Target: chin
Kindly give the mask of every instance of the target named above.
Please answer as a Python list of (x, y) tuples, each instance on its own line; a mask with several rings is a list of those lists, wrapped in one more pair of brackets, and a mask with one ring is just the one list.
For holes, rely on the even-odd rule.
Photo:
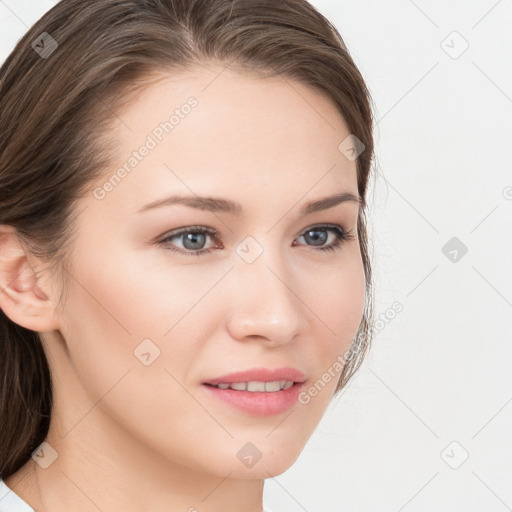
[(238, 467), (234, 469), (231, 467), (226, 466), (226, 472), (220, 474), (226, 475), (230, 471), (230, 478), (245, 480), (263, 480), (277, 476), (285, 472), (292, 466), (296, 459), (284, 458), (281, 460), (275, 460), (270, 463), (265, 463), (263, 458), (251, 468)]
[(251, 467), (244, 467), (242, 463), (236, 471), (239, 478), (246, 479), (264, 479), (276, 476), (288, 470), (295, 462), (303, 449), (285, 444), (278, 448), (272, 449), (264, 452), (259, 460)]

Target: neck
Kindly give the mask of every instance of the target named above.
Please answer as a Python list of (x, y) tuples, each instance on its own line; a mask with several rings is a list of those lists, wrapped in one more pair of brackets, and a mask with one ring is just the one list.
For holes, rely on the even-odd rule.
[(70, 510), (84, 512), (101, 510), (105, 512), (150, 510), (160, 512), (172, 510), (188, 512), (225, 512), (233, 509), (235, 503), (237, 512), (262, 512), (263, 479), (250, 480), (230, 478), (231, 471), (227, 467), (225, 474), (213, 474), (204, 469), (184, 465), (167, 459), (159, 454), (139, 446), (128, 433), (112, 435), (108, 430), (108, 426), (103, 424), (102, 428), (95, 430), (86, 429), (79, 425), (67, 436), (57, 439), (53, 430), (47, 437), (47, 442), (58, 452), (58, 458), (46, 469), (35, 463), (33, 471), (40, 502), (43, 506), (41, 512), (66, 512)]

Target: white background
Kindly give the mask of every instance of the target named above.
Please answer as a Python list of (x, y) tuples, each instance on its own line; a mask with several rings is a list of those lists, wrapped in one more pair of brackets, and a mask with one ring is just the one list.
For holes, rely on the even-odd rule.
[[(376, 284), (376, 315), (384, 314), (396, 300), (404, 309), (385, 324), (381, 323), (371, 352), (363, 368), (339, 398), (334, 400), (296, 463), (288, 471), (265, 483), (265, 502), (276, 512), (436, 511), (497, 512), (512, 510), (512, 371), (511, 317), (512, 309), (512, 149), (512, 2), (508, 0), (464, 1), (360, 0), (315, 0), (311, 2), (336, 25), (369, 86), (375, 103), (378, 176), (369, 198)], [(19, 0), (0, 0), (0, 59), (2, 63), (22, 34), (55, 2)], [(441, 250), (455, 236), (469, 251), (452, 262)]]

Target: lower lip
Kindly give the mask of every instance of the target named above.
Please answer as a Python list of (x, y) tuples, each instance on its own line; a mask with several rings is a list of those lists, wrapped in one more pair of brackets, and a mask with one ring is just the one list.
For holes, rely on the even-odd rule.
[(275, 415), (287, 411), (297, 402), (298, 396), (302, 388), (304, 383), (296, 383), (288, 389), (274, 392), (261, 392), (239, 391), (231, 389), (222, 389), (212, 386), (203, 384), (202, 386), (217, 399), (221, 400), (238, 409), (254, 415), (263, 416)]

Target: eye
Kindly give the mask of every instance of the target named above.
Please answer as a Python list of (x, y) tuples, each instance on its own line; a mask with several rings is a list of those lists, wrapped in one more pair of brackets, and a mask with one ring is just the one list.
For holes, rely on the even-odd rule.
[[(208, 236), (219, 242), (221, 237), (216, 230), (202, 226), (190, 226), (170, 233), (156, 244), (164, 247), (169, 250), (185, 255), (194, 255), (198, 256), (212, 252), (212, 248), (219, 249), (223, 247), (221, 243), (205, 249)], [(305, 230), (296, 240), (303, 239), (316, 250), (325, 251), (332, 251), (341, 249), (343, 242), (354, 239), (355, 235), (353, 230), (345, 230), (342, 226), (334, 224), (326, 224), (311, 227)], [(182, 245), (176, 247), (176, 240)], [(297, 244), (294, 239), (293, 246), (303, 244)]]
[[(172, 233), (159, 242), (157, 243), (172, 251), (188, 255), (196, 255), (198, 256), (209, 252), (212, 250), (204, 247), (207, 237), (213, 237), (218, 239), (219, 235), (217, 231), (203, 226), (190, 226), (176, 231)], [(181, 248), (176, 248), (169, 245), (175, 238), (183, 243)]]
[[(355, 239), (355, 235), (353, 230), (345, 230), (342, 226), (333, 224), (326, 224), (324, 225), (314, 226), (307, 229), (299, 238), (312, 242), (312, 245), (318, 248), (315, 250), (328, 251), (334, 251), (341, 248), (343, 243), (344, 242)], [(329, 239), (329, 231), (332, 236), (331, 236), (329, 245), (324, 245)]]

